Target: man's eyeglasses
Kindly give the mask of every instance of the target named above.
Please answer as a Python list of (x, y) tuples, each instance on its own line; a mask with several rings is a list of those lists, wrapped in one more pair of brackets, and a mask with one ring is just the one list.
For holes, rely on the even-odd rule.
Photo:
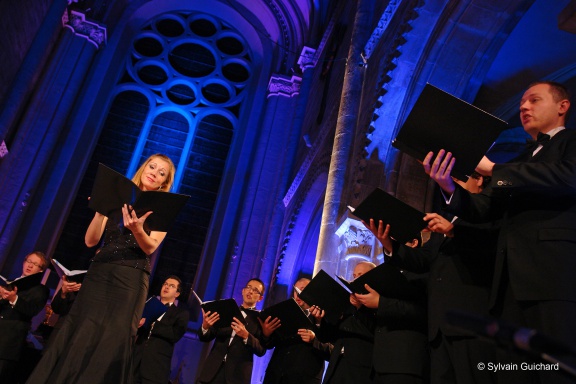
[(247, 286), (243, 288), (245, 290), (249, 292), (255, 293), (259, 295), (263, 295), (262, 294), (259, 290), (255, 288), (250, 286)]
[(24, 262), (30, 264), (31, 264), (39, 268), (40, 268), (43, 266), (40, 264), (26, 259)]

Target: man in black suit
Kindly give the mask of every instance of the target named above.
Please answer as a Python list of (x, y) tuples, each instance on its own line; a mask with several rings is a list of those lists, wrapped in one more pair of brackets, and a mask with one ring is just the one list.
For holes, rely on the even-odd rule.
[[(329, 344), (320, 342), (315, 336), (314, 332), (309, 330), (298, 330), (298, 334), (282, 337), (277, 333), (267, 331), (266, 321), (263, 325), (264, 329), (264, 340), (267, 349), (275, 348), (266, 370), (263, 384), (317, 384), (321, 382), (324, 369), (324, 363), (329, 357)], [(320, 319), (316, 319), (309, 312), (310, 306), (299, 298), (295, 289), (293, 296), (298, 305), (304, 310), (315, 324), (319, 323)], [(309, 283), (311, 279), (301, 278), (293, 285), (301, 292)]]
[[(447, 196), (447, 208), (467, 221), (480, 222), (500, 218), (501, 222), (491, 300), (495, 314), (518, 326), (533, 328), (572, 346), (576, 346), (576, 281), (574, 274), (576, 267), (576, 150), (576, 131), (565, 129), (566, 115), (570, 107), (569, 93), (563, 85), (546, 81), (532, 84), (524, 94), (520, 103), (520, 117), (525, 131), (537, 140), (534, 146), (512, 162), (496, 165), (484, 156), (477, 168), (478, 173), (492, 176), (492, 184), (480, 194), (473, 195), (456, 186), (449, 175), (455, 162), (450, 153), (441, 150), (433, 161), (434, 154), (430, 152), (423, 162), (425, 171), (438, 183)], [(542, 371), (538, 371), (541, 381), (559, 383), (567, 380), (556, 371)]]
[(67, 279), (66, 275), (63, 275), (61, 279), (61, 287), (53, 297), (50, 303), (50, 306), (54, 314), (58, 315), (58, 319), (48, 334), (49, 335), (43, 351), (47, 350), (51, 344), (51, 340), (54, 340), (57, 333), (61, 327), (67, 314), (70, 310), (81, 287), (81, 283), (72, 281)]
[[(38, 284), (27, 289), (19, 291), (17, 287), (0, 287), (0, 383), (9, 384), (18, 382), (17, 364), (25, 347), (26, 338), (31, 326), (31, 320), (45, 307), (49, 294), (49, 289), (42, 284)], [(36, 251), (27, 255), (23, 264), (22, 277), (44, 272), (48, 265), (48, 260), (42, 252)]]
[[(182, 288), (182, 282), (179, 277), (172, 275), (167, 278), (163, 284), (160, 294), (160, 300), (167, 308), (166, 312), (153, 322), (150, 327), (141, 326), (139, 329), (134, 354), (135, 380), (137, 384), (167, 384), (170, 375), (171, 362), (175, 344), (182, 338), (186, 331), (189, 318), (188, 310), (177, 306), (174, 301), (180, 296)], [(146, 321), (143, 317), (141, 324)]]
[(426, 290), (423, 276), (407, 272), (403, 272), (410, 284), (414, 285), (420, 295), (410, 300), (405, 300), (382, 296), (368, 285), (364, 285), (369, 294), (355, 294), (358, 301), (368, 308), (376, 309), (376, 313), (373, 356), (374, 384), (423, 384), (427, 382), (429, 375), (429, 354), (426, 333)]
[[(320, 337), (324, 340), (331, 341), (331, 352), (328, 366), (324, 377), (323, 384), (346, 384), (350, 383), (361, 384), (372, 384), (372, 366), (374, 342), (375, 310), (364, 307), (356, 298), (354, 294), (350, 294), (350, 306), (344, 313), (337, 325), (333, 325), (328, 322), (322, 321), (320, 329)], [(353, 272), (353, 278), (355, 279), (377, 266), (373, 263), (362, 261), (355, 265)]]
[[(457, 310), (476, 315), (489, 316), (489, 298), (494, 264), (496, 240), (498, 228), (492, 225), (471, 225), (457, 218), (449, 220), (438, 214), (433, 213), (426, 216), (424, 220), (433, 221), (430, 240), (420, 248), (414, 248), (399, 243), (389, 238), (381, 220), (377, 229), (372, 219), (369, 228), (380, 241), (390, 257), (389, 262), (401, 268), (417, 273), (428, 273), (428, 337), (431, 349), (431, 383), (490, 383), (495, 381), (495, 374), (488, 369), (482, 370), (477, 368), (478, 363), (496, 362), (496, 348), (494, 344), (465, 333), (446, 324), (445, 318), (447, 310)], [(466, 183), (457, 182), (471, 193), (480, 193), (489, 180), (474, 172)]]
[(203, 365), (197, 383), (206, 384), (245, 384), (251, 381), (253, 362), (253, 355), (263, 356), (267, 350), (262, 346), (260, 339), (262, 332), (254, 306), (263, 299), (264, 285), (260, 279), (254, 278), (249, 280), (247, 284), (242, 290), (243, 303), (240, 307), (244, 319), (235, 318), (231, 325), (219, 328), (213, 327), (219, 319), (218, 312), (203, 312), (203, 322), (199, 334), (199, 339), (204, 342), (215, 340), (211, 350)]
[(63, 275), (61, 279), (62, 281), (61, 287), (53, 298), (51, 302), (51, 306), (54, 313), (58, 314), (62, 318), (67, 315), (70, 310), (78, 292), (80, 290), (82, 283), (73, 281), (67, 279), (66, 275)]

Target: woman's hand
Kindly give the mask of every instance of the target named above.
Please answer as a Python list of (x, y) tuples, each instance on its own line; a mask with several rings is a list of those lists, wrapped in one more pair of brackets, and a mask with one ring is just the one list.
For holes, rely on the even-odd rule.
[(166, 236), (166, 232), (151, 231), (150, 234), (146, 233), (143, 227), (145, 220), (154, 212), (150, 211), (138, 218), (131, 206), (125, 204), (122, 208), (124, 227), (130, 230), (134, 236), (136, 241), (142, 250), (148, 255), (152, 254), (155, 251)]
[(131, 232), (136, 233), (145, 232), (143, 227), (145, 220), (154, 212), (150, 211), (146, 213), (139, 218), (137, 216), (135, 210), (133, 210), (131, 206), (125, 204), (122, 208), (124, 227), (130, 230)]
[(99, 242), (105, 229), (106, 223), (108, 219), (107, 217), (97, 212), (96, 212), (86, 232), (85, 237), (85, 242), (86, 246), (91, 247), (96, 246)]

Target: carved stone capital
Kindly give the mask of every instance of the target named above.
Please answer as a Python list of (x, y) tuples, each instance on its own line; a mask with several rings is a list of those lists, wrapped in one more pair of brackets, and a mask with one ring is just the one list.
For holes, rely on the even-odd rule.
[(9, 152), (6, 144), (5, 141), (2, 141), (0, 144), (0, 158), (2, 158), (6, 156)]
[(308, 68), (313, 68), (315, 67), (317, 63), (316, 50), (312, 48), (305, 46), (303, 48), (300, 56), (297, 63), (300, 67), (302, 72), (303, 72)]
[(293, 76), (290, 78), (278, 75), (279, 76), (272, 76), (269, 83), (268, 90), (268, 98), (272, 96), (282, 96), (291, 98), (299, 94), (301, 82), (301, 78), (297, 76)]
[(107, 35), (107, 31), (105, 27), (93, 22), (87, 21), (84, 14), (73, 10), (65, 12), (62, 19), (63, 27), (70, 29), (75, 35), (86, 39), (98, 49), (102, 47), (106, 44)]
[(337, 229), (336, 234), (339, 238), (339, 252), (341, 259), (345, 259), (348, 255), (360, 255), (370, 259), (374, 253), (377, 241), (374, 235), (358, 220), (348, 217), (347, 217)]

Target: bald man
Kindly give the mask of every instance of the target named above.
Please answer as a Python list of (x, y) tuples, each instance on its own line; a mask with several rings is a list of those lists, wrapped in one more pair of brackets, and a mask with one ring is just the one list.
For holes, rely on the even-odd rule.
[[(427, 382), (429, 375), (429, 358), (426, 327), (426, 301), (425, 276), (408, 273), (404, 273), (410, 283), (416, 287), (420, 295), (413, 300), (404, 300), (382, 296), (366, 284), (367, 294), (354, 294), (357, 300), (364, 306), (375, 310), (376, 314), (374, 334), (373, 363), (374, 375), (373, 384), (422, 384)], [(361, 269), (370, 268), (370, 266), (365, 266)]]
[[(330, 356), (330, 344), (320, 342), (313, 331), (299, 330), (297, 334), (282, 338), (278, 333), (267, 331), (267, 323), (263, 324), (264, 341), (267, 349), (275, 348), (267, 368), (263, 384), (320, 384), (324, 370), (324, 363)], [(309, 312), (310, 306), (299, 298), (298, 293), (294, 290), (293, 297), (297, 303), (308, 315), (312, 322), (318, 321)], [(311, 279), (301, 278), (293, 285), (301, 292), (309, 283)]]
[[(322, 322), (320, 329), (322, 338), (331, 342), (332, 348), (329, 362), (324, 379), (323, 384), (346, 384), (350, 383), (361, 384), (372, 384), (372, 367), (374, 331), (376, 310), (364, 307), (356, 298), (354, 294), (350, 294), (350, 305), (344, 313), (337, 325), (333, 325), (328, 322)], [(353, 269), (353, 279), (358, 278), (377, 266), (372, 262), (361, 261)]]

